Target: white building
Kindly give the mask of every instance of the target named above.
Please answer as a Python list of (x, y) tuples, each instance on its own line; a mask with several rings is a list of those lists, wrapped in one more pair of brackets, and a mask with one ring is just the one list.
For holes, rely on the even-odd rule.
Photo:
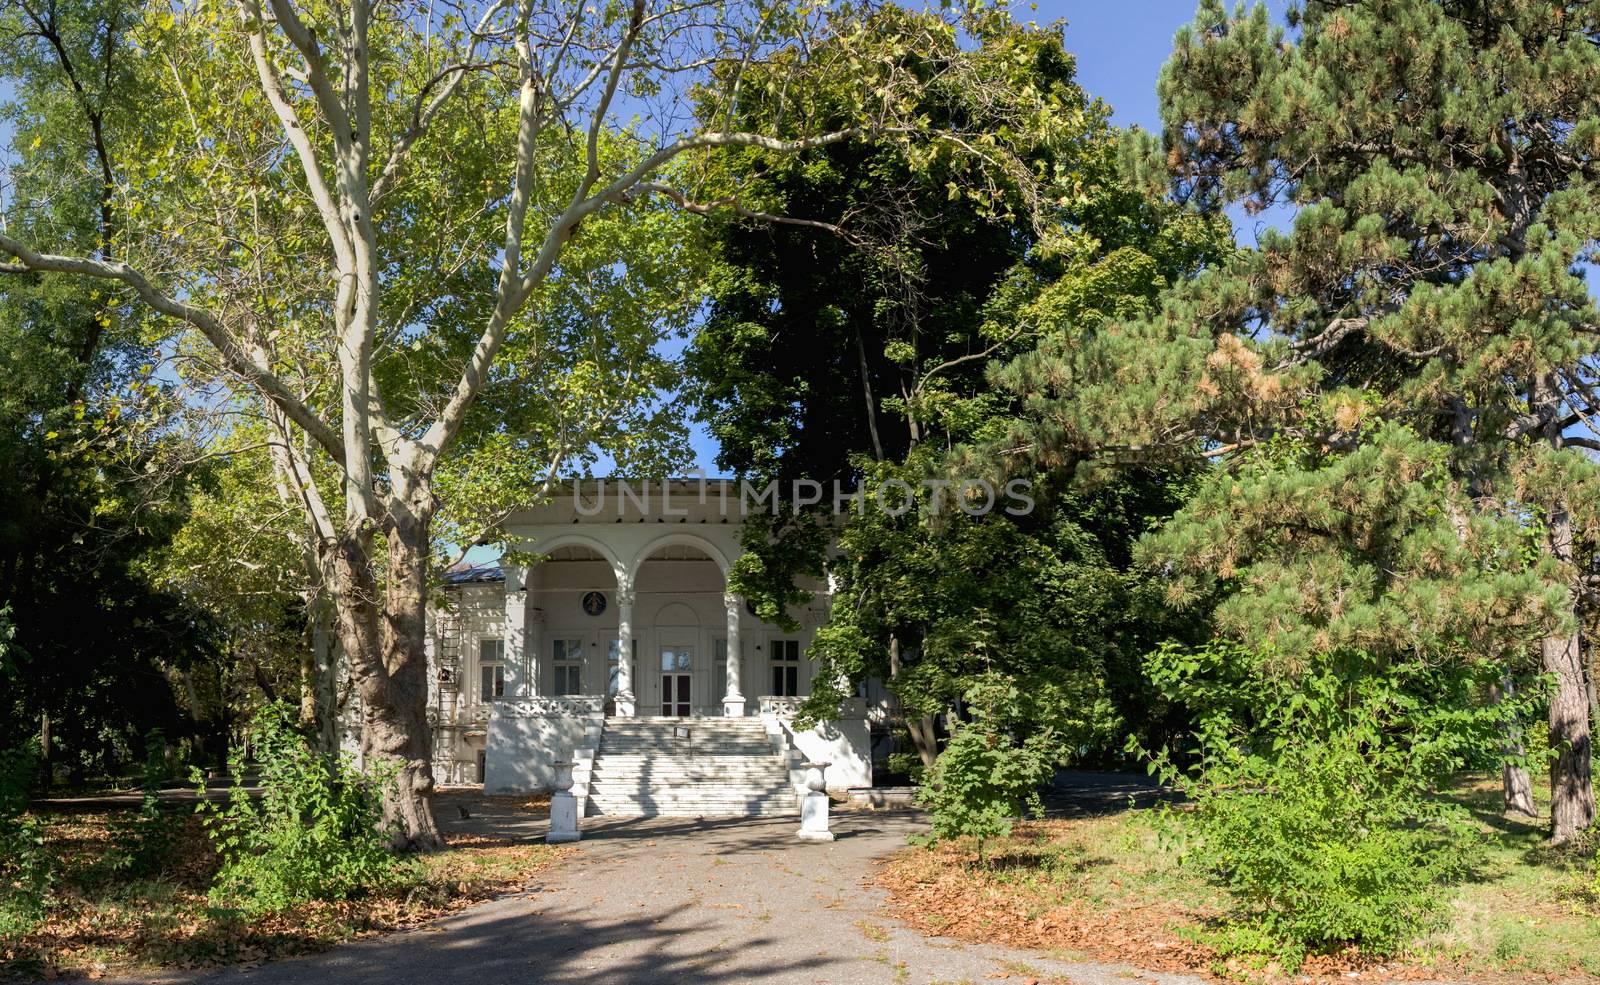
[(588, 482), (541, 507), (515, 514), (503, 526), (511, 548), (502, 564), (454, 572), (436, 600), (430, 634), (436, 777), (444, 782), (483, 782), (488, 793), (549, 789), (557, 762), (576, 762), (577, 792), (591, 813), (780, 813), (790, 811), (799, 762), (824, 761), (830, 790), (871, 785), (866, 702), (848, 701), (835, 719), (805, 730), (793, 727), (794, 708), (810, 692), (814, 665), (806, 656), (815, 631), (827, 618), (827, 586), (810, 584), (815, 600), (795, 616), (797, 633), (764, 623), (725, 587), (746, 510), (772, 508), (740, 499), (741, 485), (718, 480), (633, 484)]

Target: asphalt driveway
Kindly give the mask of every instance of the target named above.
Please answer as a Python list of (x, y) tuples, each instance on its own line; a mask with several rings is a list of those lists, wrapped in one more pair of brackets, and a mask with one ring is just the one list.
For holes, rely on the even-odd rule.
[[(565, 983), (572, 985), (665, 985), (669, 983), (771, 983), (775, 985), (859, 985), (1026, 981), (1115, 985), (1200, 982), (1195, 978), (1103, 965), (1053, 961), (1041, 954), (920, 936), (882, 912), (883, 893), (871, 885), (872, 861), (905, 845), (906, 836), (922, 828), (921, 818), (912, 812), (837, 815), (833, 844), (805, 844), (793, 838), (797, 820), (586, 819), (584, 839), (565, 862), (547, 870), (543, 882), (420, 929), (345, 945), (328, 952), (244, 970), (226, 969), (199, 976), (163, 976), (156, 981), (280, 985), (291, 983), (350, 983), (354, 985)], [(489, 818), (448, 819), (447, 826), (480, 829)]]

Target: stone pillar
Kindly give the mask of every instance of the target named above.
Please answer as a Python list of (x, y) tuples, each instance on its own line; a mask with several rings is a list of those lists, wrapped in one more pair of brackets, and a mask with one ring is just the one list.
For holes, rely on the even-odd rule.
[(549, 843), (573, 842), (579, 839), (576, 799), (570, 790), (574, 784), (573, 769), (575, 763), (570, 761), (560, 761), (552, 764), (555, 771), (550, 811), (550, 826), (545, 840)]
[(522, 696), (537, 697), (542, 694), (541, 667), (547, 659), (545, 655), (544, 624), (544, 613), (542, 607), (529, 605), (526, 610), (524, 633), (525, 649), (521, 672), (526, 683)]
[(806, 790), (801, 799), (801, 826), (797, 833), (798, 840), (810, 842), (830, 842), (835, 839), (829, 828), (829, 801), (825, 789), (824, 773), (830, 762), (807, 762), (801, 765), (806, 771)]
[(527, 593), (524, 587), (525, 569), (520, 566), (508, 565), (503, 568), (505, 576), (505, 606), (503, 634), (504, 656), (507, 677), (506, 694), (512, 697), (527, 697), (537, 693), (536, 687), (530, 687), (526, 673), (526, 641)]
[(724, 715), (728, 717), (743, 717), (746, 713), (746, 704), (742, 689), (742, 651), (740, 633), (742, 602), (735, 594), (727, 593), (724, 598), (726, 614), (726, 672), (727, 694), (722, 698)]
[(528, 593), (522, 584), (527, 570), (516, 564), (506, 564), (506, 615), (506, 695), (512, 697), (526, 697), (530, 693), (523, 670), (526, 666), (526, 626), (528, 622)]
[(635, 596), (631, 581), (619, 576), (616, 593), (619, 647), (618, 692), (615, 697), (615, 714), (620, 717), (635, 717), (637, 703), (632, 676), (633, 632), (632, 619)]

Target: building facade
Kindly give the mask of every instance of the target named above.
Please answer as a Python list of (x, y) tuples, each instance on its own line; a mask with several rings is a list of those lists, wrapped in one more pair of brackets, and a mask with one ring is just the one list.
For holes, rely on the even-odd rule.
[(717, 718), (762, 718), (778, 749), (786, 744), (805, 759), (829, 762), (828, 786), (833, 789), (871, 784), (866, 702), (847, 701), (836, 719), (803, 730), (793, 727), (793, 710), (811, 691), (814, 664), (807, 657), (816, 629), (826, 621), (830, 599), (826, 584), (807, 585), (815, 597), (802, 611), (791, 611), (797, 632), (764, 623), (726, 586), (730, 567), (740, 552), (740, 525), (752, 506), (735, 483), (713, 479), (630, 485), (589, 481), (536, 508), (514, 514), (502, 525), (510, 548), (500, 564), (452, 571), (433, 608), (429, 637), (437, 777), (443, 782), (482, 782), (489, 793), (548, 789), (557, 762), (571, 762), (601, 745), (606, 724), (635, 719), (708, 723)]

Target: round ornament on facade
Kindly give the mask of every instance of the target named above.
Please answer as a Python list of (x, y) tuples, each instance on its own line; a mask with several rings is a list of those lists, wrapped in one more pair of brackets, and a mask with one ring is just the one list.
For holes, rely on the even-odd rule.
[(604, 593), (596, 591), (591, 591), (582, 596), (581, 603), (583, 611), (590, 616), (599, 616), (606, 610), (608, 602)]

